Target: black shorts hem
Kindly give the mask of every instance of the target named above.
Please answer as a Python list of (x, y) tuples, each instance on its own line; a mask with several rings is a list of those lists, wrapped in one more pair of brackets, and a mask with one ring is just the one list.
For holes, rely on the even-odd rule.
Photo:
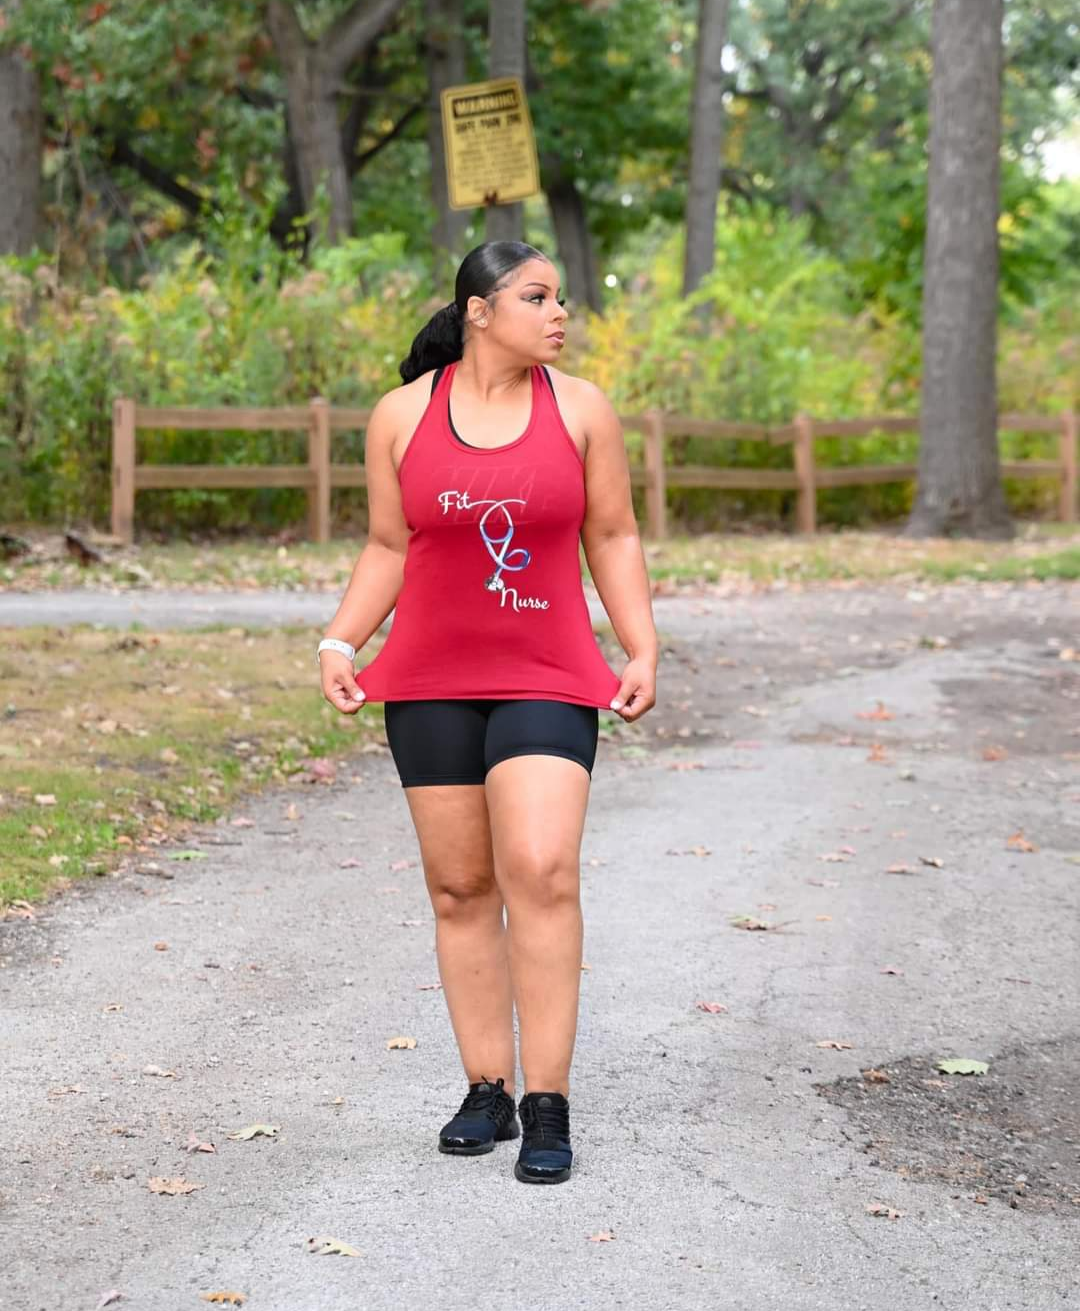
[(402, 779), (401, 786), (406, 787), (432, 785), (484, 785), (484, 776), (478, 777), (474, 775), (452, 774), (450, 775), (427, 775), (414, 778)]
[(503, 753), (487, 767), (487, 771), (504, 760), (529, 755), (550, 755), (571, 760), (580, 765), (592, 777), (592, 770), (581, 757), (568, 751), (553, 747), (532, 746)]

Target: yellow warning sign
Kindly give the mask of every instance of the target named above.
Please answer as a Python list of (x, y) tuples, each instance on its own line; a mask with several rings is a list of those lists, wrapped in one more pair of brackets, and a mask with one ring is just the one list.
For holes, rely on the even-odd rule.
[(520, 78), (511, 77), (446, 88), (441, 93), (442, 119), (450, 206), (456, 210), (490, 204), (509, 203), (524, 199), (540, 191), (538, 161), (530, 114)]

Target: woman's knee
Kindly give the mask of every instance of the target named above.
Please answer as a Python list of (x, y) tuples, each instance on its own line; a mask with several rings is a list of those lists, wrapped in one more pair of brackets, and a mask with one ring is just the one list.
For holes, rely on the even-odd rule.
[(502, 897), (492, 871), (432, 874), (428, 876), (428, 885), (431, 902), (436, 916), (441, 919), (456, 919), (480, 916), (489, 913), (501, 913)]
[(579, 903), (580, 894), (580, 869), (577, 861), (571, 861), (565, 853), (512, 846), (499, 853), (498, 877), (507, 901), (520, 900), (546, 907)]

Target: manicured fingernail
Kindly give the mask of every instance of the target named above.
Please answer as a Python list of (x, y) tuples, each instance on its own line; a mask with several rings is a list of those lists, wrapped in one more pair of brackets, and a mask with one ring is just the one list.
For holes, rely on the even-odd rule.
[(610, 704), (610, 706), (613, 710), (617, 710), (621, 708), (622, 703), (618, 699), (613, 699)]
[(359, 691), (354, 692), (354, 699), (362, 702), (365, 698), (363, 693)]

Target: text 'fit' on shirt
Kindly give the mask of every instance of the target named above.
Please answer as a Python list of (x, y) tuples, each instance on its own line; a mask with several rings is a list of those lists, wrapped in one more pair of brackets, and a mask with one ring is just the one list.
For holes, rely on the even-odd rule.
[(608, 709), (621, 681), (604, 658), (594, 634), (582, 582), (579, 545), (586, 504), (585, 465), (561, 417), (549, 377), (537, 365), (531, 368), (531, 415), (520, 437), (496, 447), (478, 447), (453, 434), (448, 397), (457, 362), (444, 367), (398, 469), (404, 515), (410, 530), (402, 584), (385, 644), (371, 662), (357, 671), (356, 680), (369, 702), (439, 698), (466, 699), (553, 699)]

